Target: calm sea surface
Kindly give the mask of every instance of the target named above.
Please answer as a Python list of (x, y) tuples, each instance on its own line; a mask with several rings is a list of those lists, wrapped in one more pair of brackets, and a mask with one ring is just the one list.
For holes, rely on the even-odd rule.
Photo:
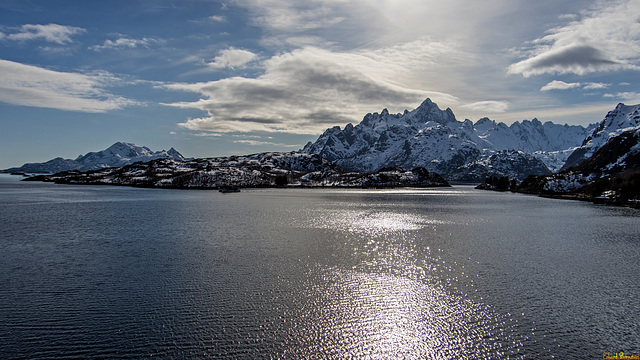
[(211, 191), (146, 189), (102, 186), (71, 186), (17, 181), (19, 177), (1, 176), (0, 181), (0, 359), (121, 359), (258, 358), (487, 359), (516, 358), (602, 359), (605, 354), (640, 355), (640, 211), (506, 193), (482, 192), (464, 186), (442, 189), (348, 190), (318, 189), (267, 189), (228, 194)]

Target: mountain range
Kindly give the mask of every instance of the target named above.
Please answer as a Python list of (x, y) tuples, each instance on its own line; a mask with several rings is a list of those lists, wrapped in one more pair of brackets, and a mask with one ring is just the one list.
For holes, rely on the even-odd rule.
[(595, 124), (586, 127), (577, 125), (560, 125), (549, 122), (542, 123), (536, 119), (515, 122), (509, 126), (483, 117), (475, 123), (469, 120), (458, 121), (450, 108), (443, 110), (428, 98), (417, 109), (391, 115), (386, 108), (380, 113), (367, 114), (358, 125), (347, 124), (342, 130), (339, 126), (328, 129), (314, 142), (309, 143), (300, 151), (320, 155), (348, 170), (363, 171), (373, 171), (386, 166), (395, 166), (403, 168), (423, 167), (432, 172), (437, 172), (450, 181), (483, 181), (487, 176), (506, 175), (522, 180), (529, 175), (551, 173), (560, 170), (568, 158), (596, 128)]
[(43, 163), (28, 163), (21, 166), (3, 170), (2, 172), (9, 173), (54, 173), (71, 170), (88, 171), (111, 167), (120, 167), (137, 162), (145, 162), (157, 159), (171, 159), (179, 161), (184, 161), (185, 157), (172, 147), (167, 151), (163, 150), (154, 152), (147, 147), (124, 142), (116, 142), (107, 149), (78, 156), (75, 160), (58, 157)]

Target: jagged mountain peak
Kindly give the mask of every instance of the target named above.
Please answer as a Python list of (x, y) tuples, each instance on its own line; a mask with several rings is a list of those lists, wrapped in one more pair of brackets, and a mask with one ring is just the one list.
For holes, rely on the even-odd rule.
[(450, 108), (448, 108), (445, 110), (441, 110), (436, 103), (427, 98), (414, 110), (404, 115), (415, 122), (415, 121), (423, 123), (426, 123), (430, 121), (434, 121), (440, 124), (445, 125), (451, 122), (455, 122), (456, 120), (455, 116)]

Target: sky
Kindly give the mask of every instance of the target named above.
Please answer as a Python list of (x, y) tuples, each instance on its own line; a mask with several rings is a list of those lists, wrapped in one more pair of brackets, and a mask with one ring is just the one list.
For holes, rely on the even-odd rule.
[(298, 150), (329, 127), (360, 123), (364, 115), (388, 109), (392, 113), (413, 109), (429, 97), (443, 109), (451, 107), (458, 120), (488, 118), (508, 124), (526, 119), (581, 125), (598, 122), (619, 103), (640, 104), (640, 0), (537, 0), (319, 0), (297, 1), (269, 0), (121, 0), (97, 1), (67, 0), (0, 0), (0, 169), (61, 157), (72, 158), (90, 151), (99, 151), (120, 140), (146, 146), (156, 151), (173, 147), (190, 158)]

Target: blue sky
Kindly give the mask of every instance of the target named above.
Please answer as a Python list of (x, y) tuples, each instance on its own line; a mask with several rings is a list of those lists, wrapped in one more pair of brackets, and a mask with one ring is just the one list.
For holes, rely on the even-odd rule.
[(414, 108), (428, 96), (442, 108), (450, 107), (459, 120), (486, 117), (507, 123), (536, 117), (542, 121), (585, 125), (601, 120), (617, 103), (640, 104), (640, 1), (472, 0), (316, 0), (310, 1), (242, 0), (216, 1), (194, 0), (98, 1), (0, 0), (0, 151), (0, 169), (57, 157), (73, 158), (84, 153), (103, 149), (117, 141), (131, 142), (158, 150), (174, 147), (187, 156), (200, 157), (297, 150), (328, 127), (359, 122), (365, 114), (388, 108), (391, 113)]

